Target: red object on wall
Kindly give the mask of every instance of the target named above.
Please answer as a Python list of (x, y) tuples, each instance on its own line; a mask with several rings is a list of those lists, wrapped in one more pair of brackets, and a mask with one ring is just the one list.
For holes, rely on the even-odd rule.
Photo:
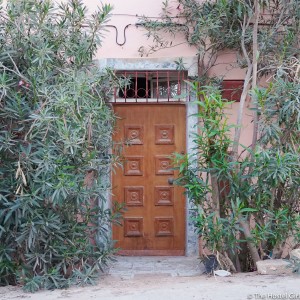
[(222, 83), (222, 96), (223, 98), (228, 100), (229, 101), (234, 101), (239, 102), (242, 93), (244, 82), (244, 80), (224, 80)]

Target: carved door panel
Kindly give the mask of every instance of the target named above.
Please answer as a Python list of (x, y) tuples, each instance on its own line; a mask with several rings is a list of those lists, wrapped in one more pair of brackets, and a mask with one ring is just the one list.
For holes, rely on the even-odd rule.
[(121, 226), (113, 226), (113, 239), (118, 241), (116, 246), (121, 248), (120, 254), (127, 255), (184, 255), (185, 245), (185, 197), (182, 188), (172, 184), (172, 180), (177, 176), (177, 171), (172, 170), (170, 155), (175, 152), (185, 152), (186, 136), (186, 119), (185, 105), (176, 104), (172, 105), (146, 104), (131, 105), (122, 104), (114, 106), (115, 113), (120, 117), (117, 123), (117, 131), (113, 138), (117, 142), (122, 140), (130, 146), (124, 146), (124, 161), (123, 168), (118, 168), (113, 175), (113, 200), (125, 203), (127, 208)]

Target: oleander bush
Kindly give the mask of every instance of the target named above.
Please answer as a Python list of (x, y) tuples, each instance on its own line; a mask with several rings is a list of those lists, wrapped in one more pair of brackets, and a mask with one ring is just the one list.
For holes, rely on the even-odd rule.
[(111, 134), (113, 129), (114, 115), (107, 101), (116, 80), (112, 72), (99, 69), (92, 59), (101, 43), (102, 37), (102, 30), (111, 10), (109, 5), (102, 6), (94, 13), (89, 16), (87, 10), (80, 0), (70, 0), (60, 4), (55, 3), (51, 0), (12, 0), (0, 10), (0, 210), (0, 284), (22, 284), (27, 291), (35, 291), (41, 288), (53, 289), (66, 287), (72, 284), (92, 284), (99, 273), (110, 261), (113, 253), (113, 246), (109, 241), (109, 227), (112, 222), (117, 222), (120, 215), (120, 207), (110, 209), (106, 203), (105, 195), (110, 187), (104, 179), (112, 160), (108, 153), (111, 146)]
[[(198, 234), (204, 242), (207, 249), (217, 257), (221, 267), (235, 271), (250, 271), (255, 269), (255, 265), (249, 252), (249, 247), (253, 246), (259, 255), (259, 259), (280, 258), (285, 250), (300, 246), (300, 236), (300, 129), (299, 125), (300, 113), (299, 96), (300, 84), (298, 76), (294, 78), (298, 63), (291, 68), (289, 64), (282, 67), (274, 77), (274, 81), (267, 86), (253, 91), (260, 105), (259, 139), (253, 155), (250, 147), (240, 146), (245, 151), (236, 160), (232, 159), (231, 150), (234, 142), (229, 130), (234, 126), (228, 123), (228, 115), (224, 112), (230, 103), (223, 99), (219, 89), (203, 86), (198, 93), (202, 100), (195, 103), (198, 107), (197, 116), (199, 120), (194, 136), (194, 147), (192, 153), (184, 155), (178, 154), (174, 156), (175, 165), (180, 173), (176, 183), (185, 187), (189, 198), (194, 204), (193, 220)], [(198, 87), (194, 85), (196, 92)]]

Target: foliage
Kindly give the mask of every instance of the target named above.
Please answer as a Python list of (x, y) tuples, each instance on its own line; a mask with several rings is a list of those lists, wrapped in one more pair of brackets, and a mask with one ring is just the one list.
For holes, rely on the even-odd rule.
[(39, 1), (11, 0), (0, 12), (0, 28), (1, 32), (0, 49), (0, 192), (0, 284), (24, 284), (24, 288), (29, 291), (35, 291), (43, 287), (50, 289), (61, 288), (74, 284), (94, 283), (96, 273), (105, 267), (111, 258), (112, 247), (109, 243), (108, 226), (119, 218), (119, 207), (114, 210), (108, 209), (104, 195), (109, 188), (109, 184), (102, 179), (107, 172), (111, 159), (107, 153), (111, 146), (111, 135), (114, 119), (113, 112), (106, 103), (113, 85), (114, 75), (108, 70), (101, 70), (93, 63), (92, 58), (101, 44), (101, 31), (111, 9), (110, 5), (104, 5), (88, 18), (86, 6), (80, 0), (73, 0), (57, 5), (50, 1)]
[[(252, 55), (252, 47), (253, 37), (252, 33), (255, 10), (254, 5), (255, 1), (223, 0), (206, 1), (188, 0), (177, 0), (176, 4), (164, 0), (161, 18), (154, 20), (145, 16), (141, 21), (147, 31), (148, 36), (152, 38), (154, 43), (147, 48), (143, 46), (139, 50), (142, 56), (149, 55), (161, 49), (177, 46), (175, 36), (179, 34), (184, 36), (186, 43), (197, 50), (200, 80), (206, 82), (210, 76), (209, 71), (215, 64), (219, 55), (228, 50), (237, 51), (237, 61), (234, 67), (247, 68), (247, 58)], [(272, 71), (287, 58), (299, 54), (299, 40), (296, 36), (300, 29), (300, 15), (298, 2), (293, 0), (260, 1), (261, 8), (266, 12), (259, 16), (260, 29), (258, 33), (260, 74), (264, 75)], [(166, 41), (166, 35), (162, 36), (163, 32), (168, 33), (173, 37)]]
[[(175, 160), (180, 175), (176, 182), (185, 187), (188, 195), (195, 207), (194, 221), (198, 234), (205, 242), (207, 247), (214, 253), (222, 253), (233, 252), (238, 245), (237, 234), (240, 230), (239, 221), (239, 214), (243, 212), (239, 198), (229, 200), (225, 208), (225, 203), (220, 207), (215, 194), (219, 192), (214, 188), (214, 185), (219, 185), (221, 194), (225, 195), (226, 186), (221, 187), (227, 178), (227, 172), (231, 172), (236, 167), (236, 162), (230, 162), (229, 147), (233, 145), (229, 134), (232, 126), (228, 124), (228, 118), (224, 111), (231, 103), (223, 100), (219, 89), (211, 87), (202, 87), (198, 93), (201, 100), (195, 103), (198, 107), (197, 117), (199, 122), (195, 131), (193, 141), (195, 145), (191, 154), (182, 155), (176, 153)], [(194, 90), (198, 90), (197, 84), (194, 84)], [(231, 205), (231, 210), (227, 205)]]
[[(234, 161), (228, 150), (232, 147), (233, 141), (230, 135), (230, 127), (227, 123), (227, 118), (224, 112), (227, 103), (222, 98), (218, 89), (213, 91), (211, 87), (202, 87), (200, 94), (202, 101), (197, 101), (199, 122), (194, 138), (195, 147), (192, 154), (182, 155), (176, 154), (174, 159), (180, 174), (176, 182), (185, 187), (189, 198), (194, 204), (194, 221), (198, 234), (205, 242), (207, 249), (223, 257), (221, 266), (234, 270), (238, 267), (234, 261), (243, 255), (243, 245), (245, 241), (251, 241), (259, 249), (260, 257), (280, 257), (288, 238), (292, 237), (296, 243), (300, 241), (299, 220), (300, 167), (299, 146), (299, 123), (291, 120), (300, 118), (299, 97), (290, 96), (286, 104), (290, 109), (281, 107), (275, 114), (274, 110), (278, 110), (278, 88), (282, 92), (284, 81), (292, 96), (291, 90), (299, 92), (299, 83), (289, 81), (280, 77), (278, 86), (274, 83), (267, 93), (269, 101), (264, 102), (265, 106), (261, 111), (261, 137), (253, 161), (250, 156), (245, 155)], [(269, 132), (279, 121), (280, 127), (277, 135), (271, 135), (263, 134)], [(251, 236), (245, 236), (244, 222), (248, 223), (251, 219)], [(218, 197), (214, 197), (214, 185), (217, 185)], [(265, 90), (263, 89), (256, 93), (265, 96)], [(248, 264), (244, 269), (254, 268), (253, 264)], [(193, 88), (198, 89), (196, 84)], [(266, 144), (267, 135), (269, 138)], [(250, 148), (245, 149), (250, 152)], [(271, 149), (268, 145), (272, 144)]]
[[(210, 250), (221, 255), (225, 266), (235, 270), (247, 270), (255, 268), (255, 262), (267, 256), (279, 257), (286, 239), (291, 235), (299, 239), (299, 76), (299, 61), (300, 7), (296, 0), (262, 1), (216, 0), (212, 1), (178, 0), (176, 2), (164, 1), (161, 19), (154, 20), (145, 16), (142, 21), (154, 43), (148, 48), (140, 47), (140, 55), (148, 55), (164, 48), (176, 47), (180, 42), (176, 42), (176, 36), (184, 37), (187, 44), (195, 49), (198, 60), (198, 75), (193, 90), (197, 93), (198, 117), (200, 121), (196, 129), (194, 154), (185, 156), (176, 154), (175, 161), (181, 176), (176, 182), (184, 186), (195, 205), (194, 221), (198, 232)], [(225, 110), (219, 91), (206, 88), (221, 80), (227, 74), (220, 74), (217, 80), (210, 69), (222, 61), (221, 55), (228, 52), (236, 53), (236, 63), (227, 66), (226, 71), (236, 67), (245, 69), (245, 80), (239, 104), (237, 121), (234, 127), (234, 138), (231, 138), (231, 129), (224, 114)], [(252, 98), (253, 128), (252, 145), (240, 145), (241, 128), (248, 94)], [(168, 32), (172, 38), (168, 41), (164, 40)], [(252, 261), (249, 265), (249, 255)]]

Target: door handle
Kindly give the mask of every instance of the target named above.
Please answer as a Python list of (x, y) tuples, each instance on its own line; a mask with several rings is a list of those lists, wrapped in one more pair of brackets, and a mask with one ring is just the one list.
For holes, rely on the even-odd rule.
[(174, 185), (173, 184), (175, 180), (175, 179), (171, 177), (169, 179), (168, 177), (168, 182), (170, 185)]

